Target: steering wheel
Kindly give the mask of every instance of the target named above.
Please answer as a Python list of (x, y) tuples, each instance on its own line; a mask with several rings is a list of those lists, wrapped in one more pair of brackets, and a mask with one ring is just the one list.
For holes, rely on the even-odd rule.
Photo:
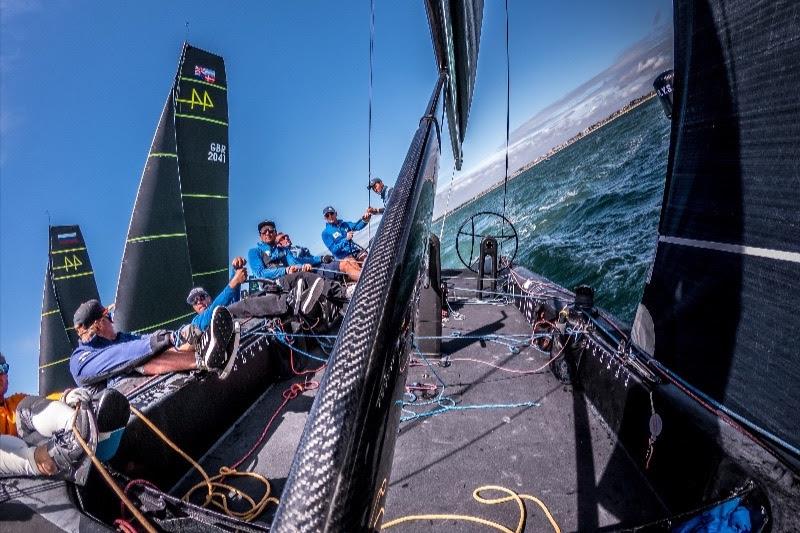
[[(508, 262), (500, 271), (506, 269), (515, 259), (518, 249), (518, 236), (515, 228), (511, 222), (504, 216), (494, 212), (483, 211), (474, 214), (462, 223), (458, 230), (456, 237), (456, 250), (459, 258), (463, 265), (473, 272), (479, 272), (473, 266), (474, 261), (480, 257), (480, 244), (484, 238), (491, 237), (497, 240), (499, 247), (502, 251), (504, 243), (513, 240), (513, 251)], [(469, 261), (465, 260), (461, 249), (465, 252), (469, 247)], [(507, 233), (506, 227), (511, 230)]]

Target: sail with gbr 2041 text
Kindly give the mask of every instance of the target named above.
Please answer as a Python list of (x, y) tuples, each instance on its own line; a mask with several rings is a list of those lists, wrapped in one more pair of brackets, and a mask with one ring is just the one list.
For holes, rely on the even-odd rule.
[(68, 366), (69, 358), (78, 341), (72, 322), (73, 313), (82, 302), (91, 299), (99, 299), (97, 287), (87, 248), (79, 226), (50, 226), (49, 231), (49, 254), (44, 286), (40, 329), (39, 382), (39, 394), (43, 396), (75, 386)]
[(121, 331), (147, 332), (162, 328), (174, 328), (188, 321), (194, 312), (186, 306), (185, 297), (191, 287), (201, 285), (211, 294), (219, 292), (228, 281), (228, 179), (229, 173), (227, 88), (224, 62), (221, 57), (185, 44), (174, 83), (166, 100), (146, 162), (129, 227), (117, 290), (115, 319)]

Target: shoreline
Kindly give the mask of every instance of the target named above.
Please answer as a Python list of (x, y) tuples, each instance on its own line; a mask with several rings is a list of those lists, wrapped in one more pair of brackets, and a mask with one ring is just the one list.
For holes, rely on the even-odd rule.
[[(543, 162), (548, 160), (561, 151), (569, 147), (592, 134), (610, 123), (643, 104), (653, 99), (656, 95), (655, 90), (651, 92), (634, 99), (619, 109), (602, 119), (589, 126), (566, 141), (550, 149), (547, 153), (536, 158), (530, 162), (516, 170), (513, 175), (509, 176), (507, 181), (511, 181), (532, 168)], [(501, 180), (480, 193), (455, 207), (447, 211), (431, 221), (434, 223), (462, 208), (478, 200), (502, 186), (503, 186), (506, 180)]]

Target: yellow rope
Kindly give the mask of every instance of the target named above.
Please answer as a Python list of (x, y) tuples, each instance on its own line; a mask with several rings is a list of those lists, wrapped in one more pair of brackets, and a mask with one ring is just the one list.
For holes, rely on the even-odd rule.
[(130, 500), (109, 474), (75, 427), (75, 423), (77, 416), (77, 409), (76, 415), (73, 419), (73, 424), (72, 429), (77, 441), (107, 483), (120, 499), (123, 503), (131, 512), (148, 533), (157, 533), (157, 531), (149, 522), (146, 518)]
[[(523, 500), (529, 500), (534, 502), (542, 509), (556, 533), (561, 533), (560, 528), (550, 512), (542, 501), (532, 495), (524, 494), (519, 494), (505, 487), (494, 485), (487, 485), (476, 488), (471, 496), (480, 503), (488, 505), (495, 505), (511, 501), (517, 503), (519, 514), (519, 518), (516, 529), (513, 530), (499, 523), (475, 516), (451, 514), (430, 514), (405, 516), (387, 522), (382, 525), (381, 529), (387, 529), (397, 525), (414, 521), (431, 520), (456, 520), (472, 522), (487, 526), (505, 533), (521, 533), (525, 526), (527, 515)], [(496, 498), (486, 498), (480, 493), (490, 490), (498, 491), (506, 495)]]
[[(171, 448), (191, 464), (202, 476), (204, 480), (194, 485), (181, 499), (187, 502), (196, 490), (203, 487), (208, 490), (202, 506), (207, 507), (211, 505), (221, 510), (230, 516), (249, 522), (259, 516), (270, 502), (278, 504), (279, 500), (271, 495), (271, 486), (268, 479), (260, 474), (248, 472), (241, 472), (225, 467), (220, 467), (219, 474), (212, 477), (208, 475), (201, 465), (194, 460), (174, 443), (139, 410), (132, 406), (131, 411), (139, 418), (158, 436)], [(265, 493), (258, 502), (241, 490), (221, 481), (228, 477), (249, 477), (261, 482), (265, 487)], [(228, 496), (231, 492), (246, 500), (250, 506), (249, 510), (242, 512), (230, 510), (228, 503)]]

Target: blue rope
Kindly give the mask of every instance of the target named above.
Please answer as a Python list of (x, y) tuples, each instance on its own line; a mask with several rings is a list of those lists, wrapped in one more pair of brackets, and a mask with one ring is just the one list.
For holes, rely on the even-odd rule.
[(275, 333), (274, 335), (276, 340), (282, 344), (302, 355), (313, 360), (324, 363), (328, 363), (328, 360), (319, 357), (308, 353), (292, 345), (285, 340), (286, 334), (281, 334)]
[[(410, 414), (407, 416), (401, 416), (400, 422), (405, 422), (420, 418), (430, 417), (445, 413), (449, 411), (459, 411), (489, 409), (501, 409), (531, 407), (539, 407), (541, 403), (532, 401), (510, 404), (492, 404), (456, 405), (455, 400), (448, 396), (444, 395), (446, 384), (436, 371), (434, 367), (416, 345), (412, 346), (417, 354), (427, 365), (433, 375), (434, 375), (441, 385), (439, 393), (435, 399), (423, 402), (416, 402), (416, 395), (409, 393), (415, 400), (409, 402), (402, 400), (398, 402), (401, 406), (401, 412)], [(439, 404), (440, 408), (422, 413), (418, 413), (406, 408), (407, 405), (413, 404), (420, 406)]]

